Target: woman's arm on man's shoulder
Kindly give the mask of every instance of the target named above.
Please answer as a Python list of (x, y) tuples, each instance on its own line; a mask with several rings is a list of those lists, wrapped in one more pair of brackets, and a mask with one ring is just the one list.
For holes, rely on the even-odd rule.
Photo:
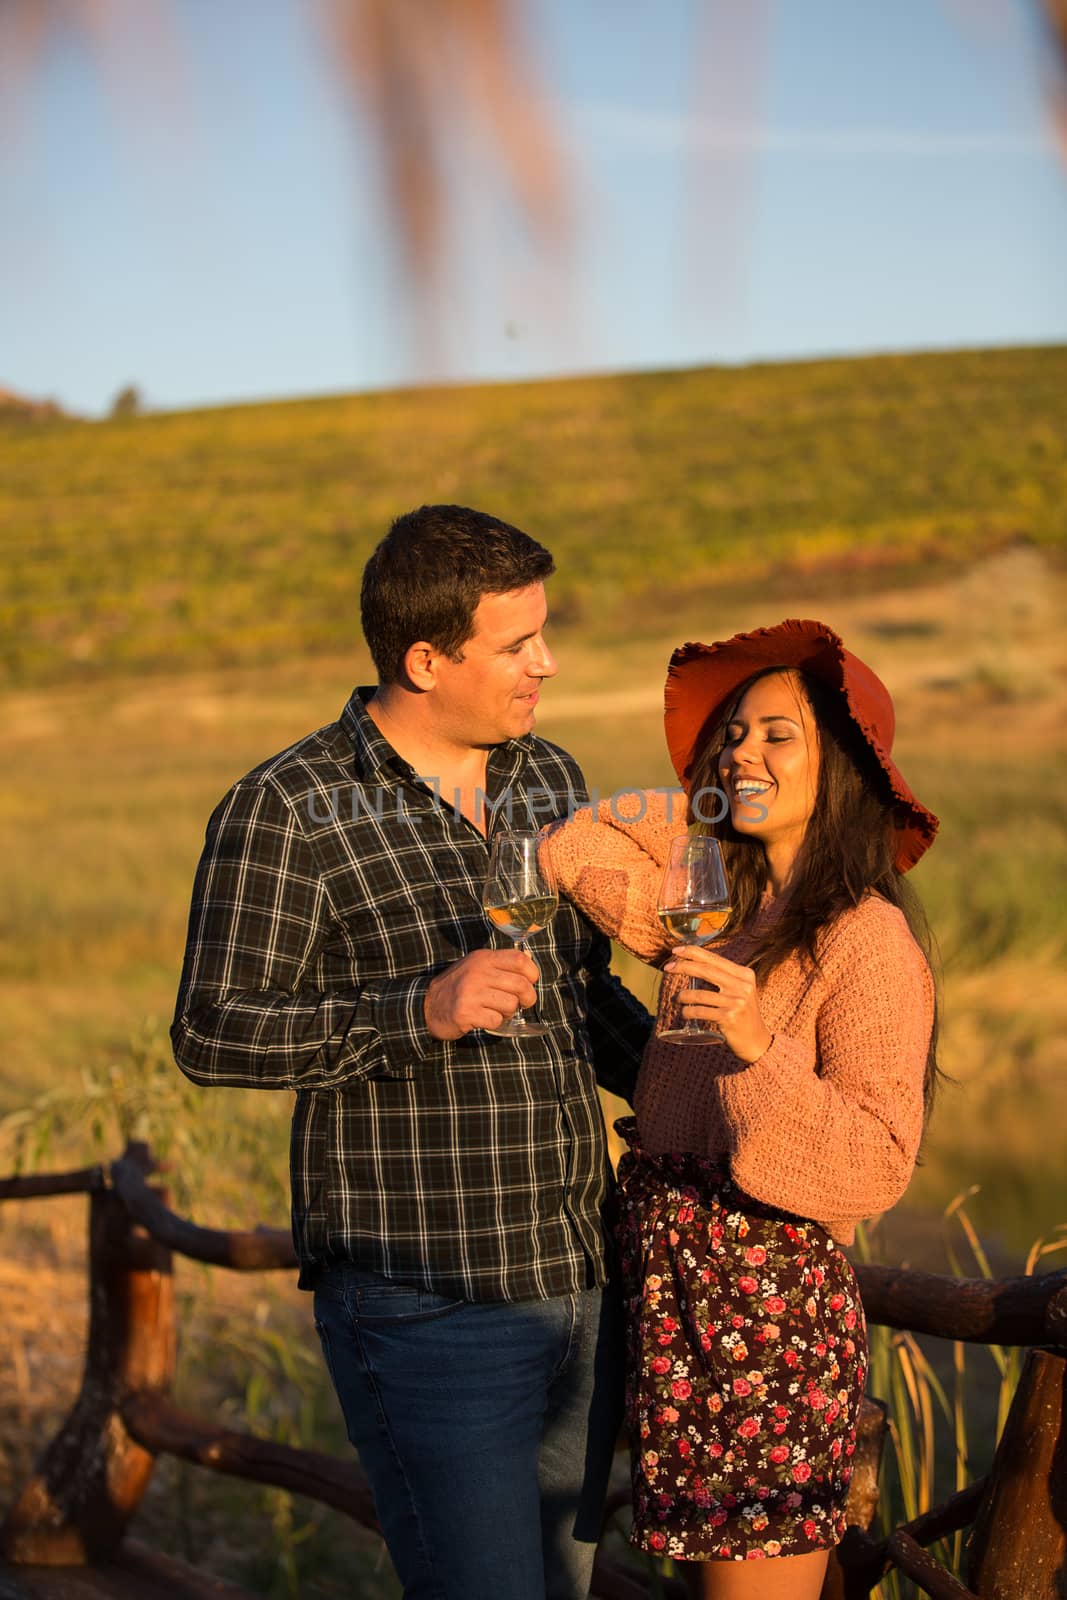
[(598, 928), (641, 959), (658, 966), (671, 948), (656, 915), (657, 894), (672, 838), (685, 831), (685, 797), (679, 790), (630, 791), (600, 802), (595, 811), (586, 806), (547, 830), (542, 850), (555, 873), (560, 888)]

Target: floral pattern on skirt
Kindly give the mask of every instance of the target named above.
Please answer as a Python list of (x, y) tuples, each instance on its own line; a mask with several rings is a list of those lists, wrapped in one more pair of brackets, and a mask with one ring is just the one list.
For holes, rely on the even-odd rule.
[(867, 1363), (866, 1326), (853, 1270), (833, 1240), (818, 1224), (792, 1216), (742, 1194), (721, 1165), (688, 1152), (651, 1157), (640, 1151), (633, 1117), (615, 1124), (631, 1147), (620, 1163), (615, 1219), (627, 1309), (627, 1415), (631, 1433), (634, 1506), (632, 1542), (640, 1548), (684, 1560), (749, 1559), (801, 1554), (835, 1545), (841, 1537)]

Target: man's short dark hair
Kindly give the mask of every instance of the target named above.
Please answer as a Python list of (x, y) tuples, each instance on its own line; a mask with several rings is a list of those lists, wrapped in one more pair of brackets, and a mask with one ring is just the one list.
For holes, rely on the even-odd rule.
[(462, 646), (474, 633), (474, 612), (483, 596), (515, 592), (545, 580), (555, 570), (551, 553), (523, 532), (482, 512), (451, 505), (424, 506), (397, 519), (364, 568), (361, 596), (362, 626), (381, 684), (393, 683), (402, 676), (404, 658), (411, 645), (422, 639), (453, 659), (461, 658)]

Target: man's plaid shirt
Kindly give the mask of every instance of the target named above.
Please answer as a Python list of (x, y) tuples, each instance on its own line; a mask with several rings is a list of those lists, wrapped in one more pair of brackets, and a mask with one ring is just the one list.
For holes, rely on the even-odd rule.
[[(532, 949), (540, 970), (537, 1007), (550, 1032), (519, 1043), (478, 1031), (454, 1042), (435, 1042), (424, 1024), (423, 996), (434, 973), (492, 941), (480, 901), (488, 859), (487, 841), (394, 751), (364, 710), (371, 690), (356, 690), (339, 719), (257, 768), (232, 789), (211, 817), (194, 887), (187, 948), (172, 1037), (179, 1066), (197, 1084), (293, 1090), (296, 1094), (291, 1147), (293, 1227), (304, 1287), (313, 1284), (318, 1263), (346, 1259), (399, 1280), (472, 1300), (519, 1300), (567, 1293), (605, 1279), (601, 1209), (609, 1179), (596, 1081), (629, 1099), (651, 1019), (609, 972), (610, 945), (566, 900)], [(507, 825), (507, 801), (515, 827), (543, 824), (586, 798), (580, 769), (564, 751), (532, 735), (493, 748), (488, 761), (487, 800), (498, 805), (490, 831)]]

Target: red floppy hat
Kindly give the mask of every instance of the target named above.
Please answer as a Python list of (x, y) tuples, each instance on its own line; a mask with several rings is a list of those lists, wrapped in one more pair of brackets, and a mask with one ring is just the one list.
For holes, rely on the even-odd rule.
[(788, 619), (775, 626), (759, 629), (711, 644), (688, 643), (674, 650), (665, 687), (665, 730), (669, 752), (680, 781), (686, 789), (705, 729), (720, 716), (743, 683), (755, 674), (772, 667), (799, 669), (819, 679), (841, 696), (849, 716), (885, 773), (897, 842), (894, 861), (902, 872), (914, 866), (932, 842), (940, 820), (919, 802), (890, 756), (895, 727), (895, 715), (889, 691), (872, 670), (845, 646), (836, 633), (820, 621)]

